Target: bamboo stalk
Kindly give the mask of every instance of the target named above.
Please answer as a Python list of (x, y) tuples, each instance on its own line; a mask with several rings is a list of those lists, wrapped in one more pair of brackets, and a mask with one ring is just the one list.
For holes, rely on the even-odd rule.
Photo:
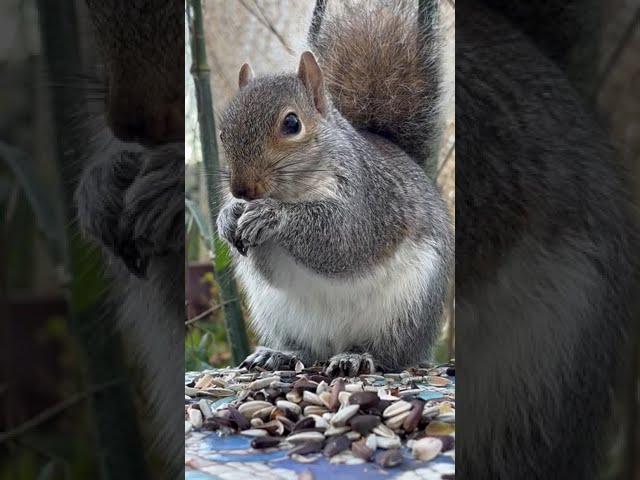
[[(96, 255), (82, 239), (74, 222), (73, 191), (81, 161), (77, 138), (71, 134), (68, 127), (70, 116), (86, 110), (86, 100), (81, 90), (69, 86), (57, 88), (51, 96), (51, 108), (54, 121), (52, 138), (56, 139), (56, 152), (63, 188), (64, 223), (71, 229), (67, 238), (67, 269), (66, 293), (69, 309), (68, 323), (79, 359), (81, 391), (92, 393), (86, 397), (90, 424), (94, 429), (94, 447), (98, 473), (95, 478), (106, 480), (121, 478), (134, 478), (141, 480), (148, 478), (131, 393), (126, 382), (121, 382), (129, 376), (124, 362), (120, 335), (113, 333), (113, 323), (102, 319), (105, 315), (104, 293), (106, 288), (101, 272), (102, 267)], [(55, 2), (40, 0), (38, 6), (42, 43), (50, 83), (61, 85), (82, 70), (77, 34), (77, 13), (73, 2)], [(95, 385), (110, 384), (110, 388), (95, 392)]]
[[(202, 17), (202, 6), (200, 0), (190, 0), (188, 9), (192, 60), (191, 73), (194, 79), (198, 113), (198, 119), (203, 162), (206, 170), (210, 172), (220, 171), (213, 105), (210, 84), (210, 70), (207, 62)], [(233, 301), (239, 298), (237, 287), (232, 276), (230, 261), (219, 262), (217, 258), (214, 262), (214, 277), (219, 286), (220, 301), (223, 306), (224, 319), (233, 361), (237, 364), (241, 363), (249, 353), (248, 339), (243, 316), (239, 301)], [(222, 202), (213, 175), (206, 175), (206, 189), (209, 202), (212, 242), (217, 253), (227, 248), (216, 235), (215, 230), (216, 220)]]

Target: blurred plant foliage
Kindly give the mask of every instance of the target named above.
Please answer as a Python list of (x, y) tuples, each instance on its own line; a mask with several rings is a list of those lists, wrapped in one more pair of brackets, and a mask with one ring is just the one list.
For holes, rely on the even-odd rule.
[(201, 370), (213, 367), (222, 367), (230, 364), (231, 358), (217, 287), (212, 270), (214, 264), (221, 266), (230, 263), (230, 258), (227, 246), (216, 235), (213, 242), (208, 217), (194, 200), (185, 198), (186, 267), (187, 269), (200, 258), (201, 249), (205, 250), (211, 262), (212, 267), (196, 279), (198, 285), (192, 285), (190, 280), (189, 271), (186, 272), (187, 284), (187, 302), (191, 299), (194, 291), (206, 288), (210, 301), (206, 311), (196, 314), (186, 322), (185, 347), (185, 371), (192, 371)]

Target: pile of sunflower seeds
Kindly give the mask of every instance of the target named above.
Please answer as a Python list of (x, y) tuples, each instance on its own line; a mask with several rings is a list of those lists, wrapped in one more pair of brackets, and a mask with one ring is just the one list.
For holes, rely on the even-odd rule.
[(446, 451), (453, 457), (455, 414), (455, 392), (448, 386), (452, 383), (444, 374), (455, 375), (454, 365), (410, 369), (398, 374), (363, 375), (353, 378), (329, 378), (322, 374), (322, 367), (306, 368), (299, 362), (293, 371), (250, 372), (246, 369), (220, 369), (191, 374), (185, 387), (185, 434), (198, 430), (217, 431), (222, 434), (238, 433), (252, 438), (251, 446), (256, 449), (286, 449), (289, 456), (300, 462), (316, 461), (321, 455), (347, 463), (354, 458), (375, 462), (384, 467), (392, 467), (404, 462), (400, 447), (408, 447), (416, 459), (427, 461)]

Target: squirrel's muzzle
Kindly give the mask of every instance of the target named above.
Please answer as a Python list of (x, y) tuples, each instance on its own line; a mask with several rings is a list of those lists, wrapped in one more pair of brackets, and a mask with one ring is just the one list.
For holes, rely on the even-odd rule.
[(264, 186), (259, 182), (232, 182), (231, 193), (236, 198), (246, 200), (248, 201), (258, 199), (264, 196), (265, 192)]

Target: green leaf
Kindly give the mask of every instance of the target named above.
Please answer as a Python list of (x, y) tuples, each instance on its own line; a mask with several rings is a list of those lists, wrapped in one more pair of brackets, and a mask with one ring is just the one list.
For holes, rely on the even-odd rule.
[(214, 257), (214, 267), (216, 271), (220, 271), (230, 265), (231, 261), (228, 246), (217, 234), (214, 239), (215, 246)]
[(57, 462), (54, 460), (47, 463), (40, 471), (38, 475), (37, 480), (55, 480), (56, 468)]
[(0, 204), (4, 203), (9, 197), (10, 193), (10, 185), (11, 185), (9, 177), (6, 175), (0, 175)]
[(0, 141), (0, 157), (9, 167), (14, 177), (19, 184), (29, 203), (39, 228), (46, 240), (49, 253), (54, 261), (59, 265), (64, 266), (67, 271), (69, 266), (65, 244), (65, 232), (53, 208), (54, 202), (47, 194), (48, 190), (42, 186), (36, 171), (33, 159), (20, 150)]
[(198, 346), (198, 350), (205, 352), (207, 351), (207, 347), (210, 341), (211, 335), (207, 331), (201, 338)]
[(193, 201), (185, 197), (185, 207), (189, 212), (195, 222), (206, 245), (209, 251), (213, 251), (212, 244), (212, 236), (211, 231), (207, 217), (203, 213), (199, 206)]
[(187, 255), (187, 262), (196, 261), (199, 259), (200, 245), (201, 237), (198, 229), (194, 228), (195, 222), (192, 217), (190, 213), (185, 213), (185, 217), (187, 217), (185, 223), (185, 239)]

